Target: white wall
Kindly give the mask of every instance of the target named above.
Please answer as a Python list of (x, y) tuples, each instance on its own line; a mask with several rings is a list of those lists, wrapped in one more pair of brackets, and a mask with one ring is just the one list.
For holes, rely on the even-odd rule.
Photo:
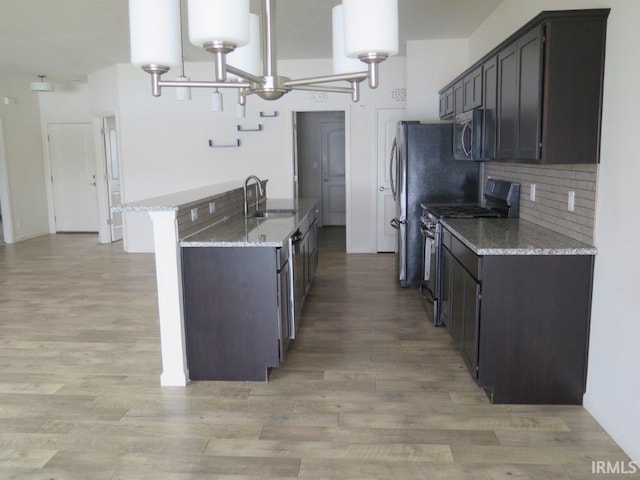
[(587, 392), (584, 400), (585, 406), (635, 462), (640, 460), (640, 376), (637, 372), (640, 335), (640, 250), (637, 245), (640, 234), (640, 223), (637, 218), (638, 192), (637, 186), (640, 175), (640, 164), (636, 147), (640, 93), (636, 85), (640, 69), (640, 57), (631, 50), (629, 40), (636, 38), (640, 17), (640, 3), (636, 0), (567, 0), (560, 2), (553, 0), (505, 0), (470, 38), (470, 65), (523, 24), (542, 10), (611, 7), (607, 36), (602, 138), (596, 211), (595, 243), (598, 248), (595, 270)]
[(439, 90), (460, 73), (467, 67), (469, 43), (467, 39), (443, 39), (439, 40), (416, 40), (407, 42), (407, 119), (429, 122), (439, 122)]
[[(224, 91), (225, 112), (215, 114), (210, 108), (211, 90), (193, 89), (191, 102), (176, 102), (174, 89), (165, 89), (159, 99), (151, 96), (149, 76), (140, 69), (127, 65), (117, 65), (117, 105), (123, 177), (123, 201), (128, 202), (226, 181), (241, 181), (251, 173), (269, 179), (268, 194), (272, 197), (291, 197), (293, 193), (293, 144), (292, 111), (342, 110), (346, 111), (347, 135), (350, 142), (347, 146), (347, 247), (350, 252), (375, 252), (376, 201), (376, 154), (375, 141), (377, 108), (404, 106), (404, 97), (397, 90), (405, 88), (405, 58), (392, 58), (381, 64), (379, 89), (371, 90), (363, 85), (360, 103), (352, 104), (349, 95), (302, 92), (292, 92), (276, 102), (267, 102), (254, 96), (248, 98), (246, 119), (236, 119), (235, 112), (236, 92)], [(153, 252), (152, 228), (147, 213), (125, 215), (125, 250), (132, 252)], [(279, 62), (279, 73), (295, 78), (324, 74), (331, 71), (331, 60), (293, 60)], [(208, 63), (189, 63), (185, 68), (191, 79), (209, 79), (212, 74), (212, 65)], [(113, 88), (108, 81), (100, 85), (89, 77), (91, 98), (102, 96), (102, 89)], [(207, 141), (230, 145), (239, 137), (242, 143), (240, 148), (210, 148)], [(264, 124), (263, 132), (236, 132), (237, 123), (249, 128)], [(272, 113), (275, 109), (280, 113), (277, 118), (259, 118), (259, 112)]]
[(0, 84), (0, 99), (6, 96), (14, 99), (15, 103), (7, 105), (0, 101), (0, 115), (3, 119), (4, 127), (6, 162), (12, 213), (14, 242), (48, 233), (47, 210), (43, 156), (43, 147), (40, 128), (38, 96), (47, 94), (30, 92), (29, 86), (30, 80), (8, 82)]

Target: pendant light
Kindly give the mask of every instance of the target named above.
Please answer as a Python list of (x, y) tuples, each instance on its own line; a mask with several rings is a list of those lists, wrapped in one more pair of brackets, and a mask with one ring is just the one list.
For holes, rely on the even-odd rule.
[[(177, 81), (184, 82), (190, 82), (190, 78), (185, 75), (184, 62), (184, 48), (182, 40), (183, 37), (182, 32), (182, 15), (180, 10), (180, 33), (181, 67), (181, 75), (176, 78)], [(179, 101), (191, 101), (191, 88), (189, 87), (182, 86), (176, 88), (176, 99)]]
[[(160, 77), (173, 66), (180, 64), (180, 49), (180, 35), (175, 26), (179, 22), (179, 0), (130, 0), (132, 62), (151, 74), (153, 96), (160, 96), (162, 87), (186, 87), (219, 89), (236, 88), (243, 99), (253, 93), (266, 100), (276, 100), (292, 90), (315, 91), (352, 94), (352, 101), (358, 101), (361, 82), (367, 80), (370, 88), (377, 88), (379, 81), (379, 63), (398, 52), (398, 0), (343, 0), (342, 7), (334, 11), (334, 74), (307, 78), (292, 79), (278, 74), (276, 48), (276, 0), (261, 0), (262, 12), (257, 33), (253, 33), (256, 22), (249, 12), (249, 0), (188, 0), (189, 40), (195, 45), (205, 49), (214, 55), (214, 80), (164, 80)], [(255, 62), (255, 52), (260, 52), (262, 68), (250, 66)], [(252, 60), (243, 65), (242, 56), (251, 52)], [(350, 86), (335, 86), (335, 82), (347, 82)], [(260, 38), (260, 47), (254, 42), (253, 38)], [(227, 81), (227, 73), (235, 76)], [(174, 16), (175, 25), (169, 25)], [(346, 56), (355, 61), (348, 62)], [(150, 18), (144, 21), (146, 15)]]

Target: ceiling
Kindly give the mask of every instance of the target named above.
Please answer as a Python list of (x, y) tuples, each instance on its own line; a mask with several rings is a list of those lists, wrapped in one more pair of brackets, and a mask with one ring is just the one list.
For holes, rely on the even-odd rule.
[[(128, 0), (0, 0), (0, 81), (16, 78), (35, 79), (38, 74), (47, 75), (48, 79), (60, 83), (85, 80), (88, 74), (116, 63), (127, 63), (129, 59)], [(398, 0), (401, 54), (407, 40), (447, 38), (467, 38), (493, 11), (502, 0)], [(341, 0), (276, 0), (277, 44), (278, 58), (331, 58), (331, 8)], [(189, 44), (186, 39), (184, 52), (187, 59), (197, 61), (211, 60), (210, 54)], [(251, 12), (260, 13), (262, 0), (251, 0)], [(182, 0), (184, 9), (187, 0)]]

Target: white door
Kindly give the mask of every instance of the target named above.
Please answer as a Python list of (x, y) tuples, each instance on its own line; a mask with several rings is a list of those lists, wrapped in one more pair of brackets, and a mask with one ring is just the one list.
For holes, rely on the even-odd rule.
[(323, 225), (346, 225), (346, 192), (345, 169), (345, 129), (344, 122), (322, 122), (321, 127), (321, 142), (322, 176), (323, 185), (322, 190), (322, 207)]
[(55, 222), (55, 232), (98, 232), (98, 215), (95, 170), (95, 164), (91, 142), (91, 126), (88, 122), (83, 124), (48, 124), (50, 162), (51, 166)]
[(390, 226), (390, 221), (395, 217), (395, 202), (392, 196), (389, 173), (391, 151), (396, 132), (396, 123), (405, 118), (405, 109), (392, 109), (379, 109), (377, 117), (377, 238), (377, 252), (395, 252), (397, 248), (397, 230)]
[(108, 117), (104, 119), (103, 132), (107, 178), (107, 193), (109, 212), (109, 222), (111, 238), (112, 242), (123, 239), (122, 213), (118, 212), (111, 212), (111, 208), (121, 204), (121, 196), (119, 170), (118, 142), (115, 117)]

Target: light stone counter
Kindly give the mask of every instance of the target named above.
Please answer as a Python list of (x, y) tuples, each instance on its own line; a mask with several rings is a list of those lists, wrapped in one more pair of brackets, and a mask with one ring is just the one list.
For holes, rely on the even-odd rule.
[(442, 225), (477, 255), (595, 255), (598, 250), (594, 247), (589, 245), (520, 219), (470, 218), (460, 219), (449, 218), (441, 220)]
[(165, 195), (128, 203), (112, 208), (113, 212), (136, 212), (169, 211), (176, 211), (181, 207), (188, 207), (193, 204), (200, 203), (204, 199), (219, 196), (234, 190), (242, 190), (242, 182), (239, 180), (194, 189)]
[(267, 218), (245, 218), (241, 215), (234, 215), (219, 223), (210, 226), (196, 233), (181, 239), (179, 243), (179, 247), (282, 247), (301, 224), (305, 221), (312, 209), (316, 208), (317, 200), (307, 199), (267, 199), (266, 210), (271, 211), (294, 209), (296, 212), (288, 216), (275, 215)]

